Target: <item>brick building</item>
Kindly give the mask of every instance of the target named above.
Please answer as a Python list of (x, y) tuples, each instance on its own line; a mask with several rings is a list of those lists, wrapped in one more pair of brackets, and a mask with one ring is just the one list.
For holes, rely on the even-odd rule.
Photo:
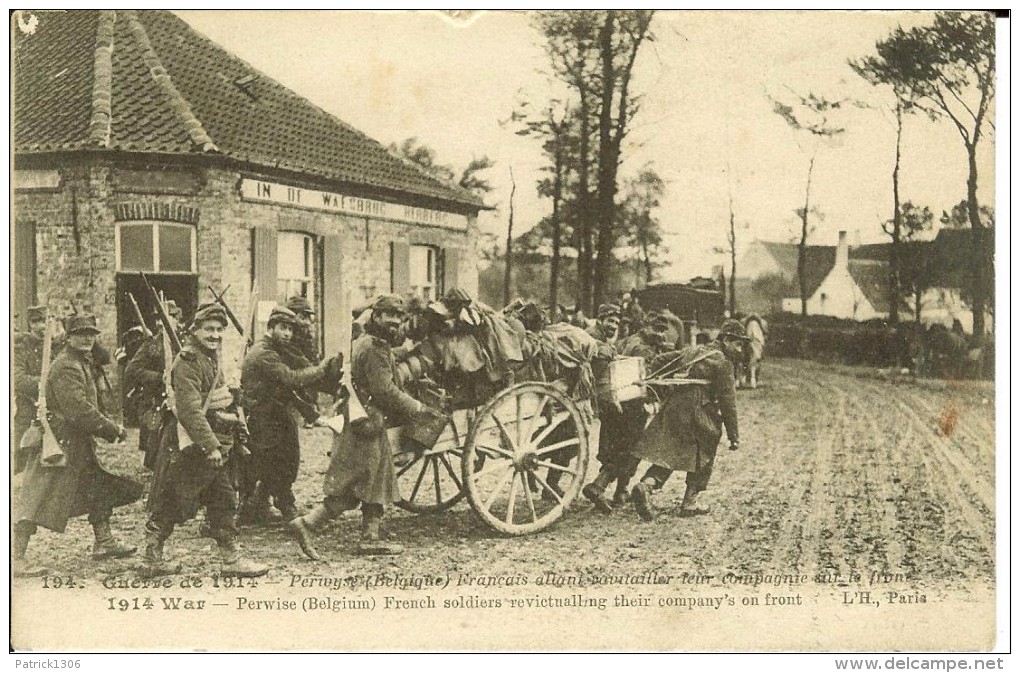
[[(241, 61), (166, 11), (114, 11), (37, 12), (33, 31), (14, 28), (13, 318), (20, 327), (27, 306), (43, 300), (56, 309), (74, 303), (96, 313), (108, 341), (136, 323), (127, 295), (129, 291), (148, 309), (139, 271), (150, 273), (155, 285), (190, 313), (198, 302), (211, 298), (206, 287), (227, 288), (226, 299), (240, 315), (252, 304), (252, 283), (257, 287), (257, 314), (264, 317), (273, 303), (291, 294), (305, 294), (317, 309), (318, 331), (326, 353), (343, 348), (350, 331), (350, 306), (382, 291), (434, 296), (454, 284), (476, 293), (475, 253), (478, 211), (485, 207), (477, 196), (438, 180)], [(236, 365), (241, 339), (230, 336), (227, 359)]]

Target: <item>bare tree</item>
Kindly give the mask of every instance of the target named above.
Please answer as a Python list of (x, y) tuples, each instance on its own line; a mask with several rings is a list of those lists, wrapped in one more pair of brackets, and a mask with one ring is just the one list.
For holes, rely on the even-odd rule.
[(512, 277), (513, 247), (514, 207), (514, 200), (516, 189), (516, 185), (512, 165), (509, 169), (511, 184), (511, 189), (509, 203), (509, 211), (506, 246), (503, 293), (503, 302), (504, 306), (510, 303), (511, 297), (510, 297)]
[(806, 249), (809, 232), (809, 216), (813, 209), (810, 202), (813, 171), (818, 154), (823, 142), (845, 132), (845, 128), (834, 125), (830, 118), (834, 112), (839, 110), (845, 101), (830, 101), (810, 93), (806, 97), (800, 95), (797, 109), (772, 98), (773, 111), (784, 119), (793, 130), (805, 132), (810, 139), (809, 145), (801, 149), (809, 155), (804, 206), (796, 211), (801, 221), (801, 230), (798, 246), (798, 263), (797, 267), (802, 316), (807, 317)]
[(973, 321), (975, 338), (982, 341), (985, 331), (985, 311), (990, 288), (991, 265), (984, 259), (987, 231), (981, 220), (977, 191), (978, 178), (977, 149), (986, 127), (994, 128), (989, 112), (995, 94), (995, 29), (993, 16), (987, 13), (937, 12), (932, 25), (906, 29), (898, 28), (876, 45), (877, 55), (862, 59), (859, 64), (884, 82), (902, 87), (913, 103), (933, 120), (948, 118), (957, 130), (966, 149), (968, 164), (967, 193), (967, 211), (971, 229), (973, 287), (972, 298)]

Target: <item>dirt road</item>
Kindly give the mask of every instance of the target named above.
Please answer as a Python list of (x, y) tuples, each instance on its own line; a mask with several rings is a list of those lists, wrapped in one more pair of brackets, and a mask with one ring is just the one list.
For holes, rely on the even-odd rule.
[[(994, 389), (992, 383), (887, 382), (863, 370), (834, 370), (817, 364), (790, 360), (768, 360), (759, 390), (737, 392), (742, 444), (738, 453), (721, 448), (707, 499), (713, 510), (706, 516), (683, 520), (674, 514), (683, 493), (683, 475), (675, 476), (655, 498), (657, 518), (642, 524), (630, 506), (606, 517), (579, 500), (553, 528), (522, 538), (503, 538), (483, 525), (464, 501), (440, 515), (412, 515), (395, 509), (388, 521), (390, 532), (408, 547), (403, 556), (373, 560), (352, 554), (360, 519), (354, 512), (332, 524), (318, 539), (325, 563), (307, 561), (282, 530), (243, 529), (243, 543), (251, 555), (272, 565), (269, 577), (285, 580), (294, 574), (351, 575), (379, 572), (489, 576), (585, 575), (661, 573), (720, 577), (728, 573), (799, 574), (865, 578), (944, 596), (989, 590), (994, 583), (995, 501)], [(84, 519), (72, 522), (66, 535), (41, 532), (33, 541), (29, 555), (66, 575), (95, 580), (112, 575), (133, 576), (137, 558), (97, 565), (87, 556), (91, 535)], [(214, 576), (218, 567), (213, 543), (198, 536), (198, 522), (180, 527), (167, 548), (193, 575)], [(328, 429), (305, 430), (304, 463), (297, 490), (299, 503), (316, 503), (329, 448)], [(139, 503), (117, 511), (114, 524), (122, 536), (141, 546), (144, 511)], [(142, 476), (139, 453), (123, 449), (114, 458), (120, 467)], [(17, 580), (14, 586), (34, 586), (39, 580)]]

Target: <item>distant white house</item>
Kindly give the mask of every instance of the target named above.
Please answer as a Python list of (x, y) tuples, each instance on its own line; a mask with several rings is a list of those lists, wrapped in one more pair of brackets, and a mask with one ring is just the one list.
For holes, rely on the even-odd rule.
[[(888, 267), (886, 263), (876, 260), (850, 260), (846, 232), (840, 230), (833, 265), (810, 295), (807, 304), (807, 312), (812, 315), (824, 315), (861, 321), (888, 316)], [(783, 310), (789, 312), (801, 312), (801, 302), (800, 297), (783, 297)]]

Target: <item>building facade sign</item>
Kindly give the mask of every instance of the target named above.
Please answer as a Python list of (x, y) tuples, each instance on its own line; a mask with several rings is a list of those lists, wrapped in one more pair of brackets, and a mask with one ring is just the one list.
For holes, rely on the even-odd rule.
[(468, 226), (468, 218), (464, 215), (426, 208), (404, 205), (371, 199), (302, 188), (254, 179), (244, 178), (241, 183), (241, 198), (246, 201), (266, 203), (340, 213), (353, 216), (375, 218), (465, 231)]

